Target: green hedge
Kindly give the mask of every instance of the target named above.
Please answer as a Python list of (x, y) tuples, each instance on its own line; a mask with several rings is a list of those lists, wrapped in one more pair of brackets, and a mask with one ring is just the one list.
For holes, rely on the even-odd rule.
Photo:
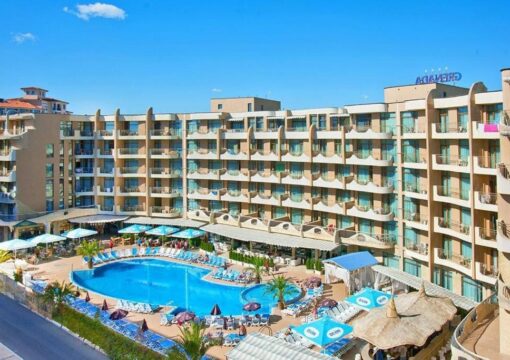
[(199, 246), (202, 250), (209, 252), (213, 252), (214, 250), (214, 245), (211, 243), (202, 241)]
[(321, 259), (315, 260), (311, 258), (307, 258), (305, 261), (305, 265), (307, 270), (313, 270), (322, 271), (323, 269), (323, 265)]
[(100, 323), (98, 319), (93, 319), (78, 312), (66, 306), (62, 306), (60, 312), (53, 315), (53, 319), (81, 337), (86, 339), (103, 350), (110, 359), (163, 360), (165, 357), (147, 348), (112, 330)]
[(231, 260), (243, 262), (249, 264), (255, 265), (256, 262), (259, 258), (261, 262), (262, 260), (262, 264), (266, 264), (266, 261), (269, 267), (274, 268), (274, 259), (271, 258), (267, 259), (263, 257), (251, 256), (238, 253), (230, 249), (229, 256)]

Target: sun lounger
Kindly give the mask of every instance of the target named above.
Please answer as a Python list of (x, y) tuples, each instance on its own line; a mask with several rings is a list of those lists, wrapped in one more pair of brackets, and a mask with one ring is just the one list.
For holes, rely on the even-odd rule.
[(135, 257), (138, 256), (138, 248), (135, 247), (131, 249), (131, 256)]

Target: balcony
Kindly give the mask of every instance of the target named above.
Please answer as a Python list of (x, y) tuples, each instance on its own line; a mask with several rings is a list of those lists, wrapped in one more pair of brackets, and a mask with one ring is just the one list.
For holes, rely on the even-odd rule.
[(497, 237), (497, 246), (499, 251), (507, 253), (510, 253), (510, 230), (505, 222), (501, 221), (498, 222)]
[(221, 200), (223, 201), (236, 202), (241, 202), (246, 203), (250, 202), (250, 197), (249, 195), (244, 193), (239, 190), (228, 190), (225, 194), (221, 196)]
[(377, 221), (383, 221), (381, 222), (391, 221), (394, 219), (394, 215), (389, 208), (380, 208), (374, 209), (358, 205), (356, 205), (349, 209), (347, 209), (347, 216), (353, 216), (367, 219)]
[(221, 180), (230, 181), (249, 181), (250, 177), (249, 178), (249, 173), (248, 171), (240, 170), (228, 170), (219, 176)]
[(403, 219), (406, 226), (409, 227), (424, 231), (428, 231), (428, 216), (425, 214), (406, 212), (404, 213), (404, 217)]
[(279, 161), (279, 155), (274, 152), (270, 150), (266, 151), (262, 150), (251, 150), (250, 160), (261, 161)]
[(221, 133), (221, 138), (224, 139), (246, 140), (248, 135), (246, 129), (242, 128), (243, 129), (225, 129), (225, 131)]
[(244, 152), (238, 151), (240, 150), (227, 149), (223, 149), (221, 154), (220, 155), (220, 159), (223, 160), (238, 160), (236, 161), (248, 160), (248, 154)]
[(208, 139), (213, 140), (217, 138), (218, 136), (218, 129), (199, 128), (198, 130), (194, 131), (188, 131), (187, 135), (187, 139)]
[(141, 159), (145, 159), (146, 155), (144, 149), (132, 148), (119, 148), (118, 151), (118, 158), (124, 158)]
[(341, 139), (342, 137), (343, 128), (341, 127), (337, 127), (339, 128), (332, 128), (328, 130), (318, 129), (316, 132), (316, 138), (319, 139), (330, 139), (332, 140), (337, 139)]
[(296, 151), (292, 151), (283, 150), (282, 152), (281, 161), (286, 162), (286, 161), (293, 162), (310, 162), (310, 157), (304, 153), (305, 152), (300, 150)]
[(406, 153), (402, 154), (402, 166), (408, 168), (414, 169), (425, 170), (427, 169), (427, 161), (425, 157), (420, 158), (420, 154), (404, 154)]
[(95, 194), (94, 187), (92, 186), (83, 186), (75, 189), (75, 195), (78, 196), (94, 196)]
[(61, 130), (60, 133), (60, 138), (63, 140), (93, 140), (94, 138), (94, 131), (90, 130), (85, 130), (72, 129), (68, 130)]
[(138, 130), (118, 130), (118, 139), (123, 140), (144, 140), (146, 137), (145, 133), (142, 132)]
[(444, 156), (436, 154), (432, 155), (433, 161), (432, 168), (433, 170), (444, 171), (448, 171), (466, 173), (470, 173), (470, 158), (460, 159), (462, 158), (457, 158), (450, 156)]
[(345, 138), (348, 139), (391, 139), (393, 135), (392, 132), (376, 132), (369, 126), (353, 126), (350, 130), (345, 132)]
[[(316, 203), (314, 204), (313, 209), (315, 211), (332, 213), (336, 214), (345, 215), (347, 207), (346, 203), (340, 200), (334, 201), (329, 201), (326, 199), (321, 199)], [(350, 206), (352, 206), (353, 202), (350, 202)]]
[(496, 268), (492, 266), (476, 261), (475, 264), (475, 279), (491, 285), (496, 285), (497, 283), (498, 272)]
[(12, 148), (8, 148), (0, 151), (0, 161), (15, 161), (16, 159), (16, 151)]
[(188, 210), (187, 213), (187, 217), (190, 219), (207, 222), (210, 222), (211, 218), (211, 216), (210, 211), (203, 209), (196, 209), (194, 210)]
[(178, 150), (167, 149), (157, 148), (154, 148), (150, 149), (150, 158), (153, 159), (177, 159), (181, 157), (181, 152)]
[(117, 175), (121, 177), (145, 177), (146, 175), (145, 168), (137, 167), (121, 167), (117, 169), (119, 170)]
[(495, 193), (484, 193), (477, 191), (474, 192), (475, 204), (475, 209), (489, 211), (498, 213), (498, 208), (497, 201), (498, 195)]
[(215, 200), (219, 201), (221, 197), (221, 195), (225, 193), (226, 191), (225, 189), (215, 190), (210, 189), (206, 188), (199, 188), (195, 189), (190, 189), (188, 192), (188, 198), (190, 199), (205, 200)]
[(313, 177), (313, 181), (312, 183), (314, 187), (319, 187), (339, 189), (345, 189), (345, 184), (351, 177), (346, 178), (341, 176), (330, 176), (323, 174), (315, 174)]
[(114, 131), (112, 130), (100, 130), (95, 132), (98, 139), (103, 140), (113, 140), (114, 138)]
[(102, 204), (98, 205), (98, 210), (100, 214), (114, 214), (115, 212), (115, 207), (112, 205), (111, 205)]
[(181, 132), (180, 130), (172, 129), (151, 129), (149, 133), (151, 141), (152, 140), (174, 140), (181, 139)]
[(500, 134), (503, 136), (510, 136), (510, 111), (504, 111), (501, 117), (500, 124), (499, 123)]
[(417, 124), (416, 121), (414, 126), (402, 126), (402, 139), (426, 139), (426, 127), (425, 125)]
[(343, 160), (341, 156), (342, 155), (338, 153), (316, 152), (318, 153), (314, 153), (314, 155), (312, 158), (312, 162), (315, 163), (336, 164), (343, 164)]
[(219, 155), (216, 150), (202, 149), (198, 149), (196, 150), (188, 150), (187, 157), (189, 159), (198, 159), (211, 160), (215, 160), (219, 158)]
[(254, 139), (271, 139), (275, 140), (280, 138), (280, 128), (267, 128), (266, 130), (260, 129), (254, 129), (253, 136)]
[(0, 192), (0, 204), (14, 204), (16, 201), (15, 192), (11, 190), (10, 192)]
[(274, 194), (256, 193), (251, 199), (251, 203), (254, 204), (270, 205), (275, 206), (282, 206), (282, 200), (286, 198), (288, 196), (285, 194)]
[(146, 215), (146, 211), (144, 205), (121, 205), (119, 208), (120, 212), (121, 212), (126, 215)]
[(310, 135), (310, 134), (309, 130), (305, 127), (287, 127), (285, 130), (284, 135), (285, 139), (308, 139)]
[(252, 170), (251, 172), (250, 181), (252, 182), (273, 183), (281, 183), (281, 179), (285, 174), (285, 172), (267, 171), (258, 171)]
[(182, 195), (182, 190), (169, 187), (151, 187), (150, 190), (150, 196), (152, 197), (165, 198), (172, 198), (181, 197)]
[(455, 124), (449, 124), (446, 126), (442, 126), (438, 123), (434, 123), (436, 124), (432, 124), (432, 139), (469, 139), (469, 133), (468, 129), (469, 125), (467, 127), (459, 126)]
[(147, 194), (145, 186), (132, 186), (130, 187), (123, 187), (117, 188), (117, 195), (120, 196), (128, 196), (145, 197)]
[(369, 153), (365, 154), (358, 152), (356, 152), (346, 159), (346, 164), (351, 165), (355, 165), (378, 166), (393, 166), (393, 159), (382, 159), (378, 157), (373, 157), (373, 153)]
[(150, 214), (151, 216), (162, 217), (166, 217), (170, 218), (177, 217), (181, 216), (181, 209), (169, 207), (167, 206), (154, 206), (150, 207)]
[(471, 259), (467, 258), (460, 254), (454, 253), (445, 252), (440, 248), (434, 248), (434, 264), (441, 265), (453, 269), (468, 276), (472, 276), (471, 267)]
[(429, 263), (429, 257), (428, 244), (422, 243), (405, 243), (404, 248), (404, 256), (409, 258), (413, 258), (420, 261), (427, 263)]
[(499, 192), (500, 193), (506, 195), (510, 195), (510, 173), (508, 169), (510, 165), (506, 164), (500, 164), (498, 165), (497, 174), (497, 188)]
[[(2, 129), (0, 129), (0, 140), (6, 140), (19, 138), (24, 135), (28, 131), (23, 127), (21, 128), (12, 128), (8, 130)], [(62, 137), (62, 131), (61, 133), (61, 139)]]
[(305, 198), (302, 196), (296, 195), (298, 196), (292, 195), (290, 195), (283, 200), (281, 206), (293, 208), (305, 209), (306, 210), (312, 210), (313, 206), (313, 204), (319, 201), (319, 199)]
[(110, 186), (112, 187), (97, 186), (96, 190), (96, 194), (99, 196), (115, 196), (116, 193), (115, 188), (116, 187)]
[(459, 222), (450, 220), (446, 220), (441, 217), (434, 217), (434, 231), (437, 233), (446, 234), (444, 235), (452, 236), (456, 238), (461, 239), (467, 242), (471, 242), (471, 226), (463, 224)]
[(74, 171), (75, 176), (80, 177), (93, 177), (94, 175), (94, 168), (90, 167), (82, 167), (78, 168), (75, 168), (75, 173)]
[(220, 180), (220, 178), (221, 174), (225, 173), (225, 169), (215, 170), (210, 169), (206, 168), (198, 168), (200, 169), (190, 170), (188, 171), (187, 176), (188, 179), (207, 180)]
[(497, 231), (496, 229), (492, 229), (475, 226), (475, 244), (481, 246), (489, 247), (490, 248), (497, 249)]
[(182, 173), (180, 169), (162, 168), (160, 167), (150, 168), (150, 177), (153, 178), (177, 178), (181, 177)]
[(496, 176), (497, 174), (497, 167), (495, 163), (491, 165), (491, 162), (489, 158), (480, 157), (474, 156), (473, 158), (474, 166), (474, 170), (473, 170), (475, 174), (487, 175), (491, 175)]
[(422, 200), (428, 200), (428, 193), (426, 187), (424, 186), (413, 184), (403, 184), (403, 195), (407, 197)]
[(303, 174), (304, 173), (298, 172), (290, 172), (281, 178), (282, 182), (282, 184), (299, 185), (306, 186), (311, 186), (312, 181)]
[(471, 207), (471, 192), (469, 191), (464, 192), (454, 189), (446, 188), (442, 186), (434, 185), (433, 188), (433, 200), (447, 203), (465, 207)]
[(346, 184), (346, 190), (356, 191), (367, 192), (378, 194), (388, 194), (393, 193), (394, 189), (392, 184), (384, 181), (382, 185), (375, 184), (372, 180), (361, 180), (353, 177), (352, 181)]
[(114, 150), (115, 149), (106, 149), (98, 148), (96, 151), (96, 157), (105, 159), (103, 158), (109, 159), (113, 158)]
[(396, 239), (395, 240), (394, 236), (381, 234), (373, 234), (357, 233), (353, 231), (345, 231), (344, 233), (340, 232), (341, 240), (342, 244), (359, 246), (377, 249), (391, 249), (394, 247)]
[(98, 167), (97, 170), (97, 176), (100, 177), (113, 177), (115, 172), (115, 168), (111, 167)]
[(474, 121), (472, 123), (473, 134), (473, 138), (478, 139), (499, 139), (500, 134), (499, 131), (499, 124), (489, 124), (481, 123)]

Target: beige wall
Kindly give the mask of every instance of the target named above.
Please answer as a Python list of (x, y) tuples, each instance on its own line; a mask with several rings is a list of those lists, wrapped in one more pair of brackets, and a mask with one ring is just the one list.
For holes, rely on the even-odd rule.
[[(238, 98), (226, 98), (210, 99), (210, 112), (248, 112), (248, 104), (252, 104), (252, 111), (275, 111), (280, 110), (280, 101), (273, 100), (254, 97), (242, 97)], [(222, 105), (222, 109), (217, 108), (220, 103)]]

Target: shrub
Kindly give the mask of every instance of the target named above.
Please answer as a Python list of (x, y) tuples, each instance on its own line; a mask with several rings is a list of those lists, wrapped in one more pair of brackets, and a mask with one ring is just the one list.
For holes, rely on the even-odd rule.
[(201, 242), (200, 244), (200, 248), (205, 251), (209, 252), (213, 252), (214, 250), (214, 245), (212, 243), (206, 242)]
[(110, 359), (122, 359), (159, 360), (165, 357), (119, 334), (100, 323), (97, 319), (90, 318), (64, 305), (61, 312), (55, 315), (53, 319), (81, 337), (86, 339), (101, 348)]

